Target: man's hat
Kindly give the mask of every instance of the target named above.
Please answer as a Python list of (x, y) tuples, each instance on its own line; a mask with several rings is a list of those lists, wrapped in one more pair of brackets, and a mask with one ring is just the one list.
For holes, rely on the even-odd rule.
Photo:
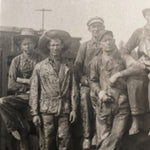
[(150, 8), (146, 8), (142, 10), (142, 13), (145, 18), (145, 14), (148, 12), (150, 12)]
[(41, 51), (45, 52), (49, 52), (49, 49), (47, 47), (48, 42), (52, 39), (56, 38), (60, 39), (63, 43), (64, 44), (64, 48), (62, 49), (66, 50), (68, 49), (71, 43), (71, 37), (69, 33), (65, 31), (61, 30), (50, 30), (46, 32), (40, 37), (39, 42), (39, 47)]
[(99, 40), (100, 41), (101, 41), (103, 37), (107, 34), (111, 35), (113, 38), (113, 32), (108, 30), (104, 30), (100, 33)]
[(102, 18), (98, 17), (93, 17), (95, 18), (91, 18), (87, 23), (88, 27), (89, 26), (92, 24), (98, 22), (96, 23), (104, 24), (104, 20)]
[(25, 38), (31, 38), (32, 39), (37, 43), (39, 38), (36, 34), (34, 30), (30, 28), (25, 28), (27, 29), (22, 29), (20, 35), (15, 36), (14, 38), (14, 42), (15, 42), (18, 47), (19, 45), (19, 41)]

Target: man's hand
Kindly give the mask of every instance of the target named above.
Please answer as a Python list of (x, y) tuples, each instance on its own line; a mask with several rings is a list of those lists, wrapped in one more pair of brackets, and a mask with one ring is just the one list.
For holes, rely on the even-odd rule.
[(70, 115), (69, 120), (71, 123), (74, 123), (76, 119), (76, 112), (75, 111), (71, 111)]
[(89, 84), (88, 79), (86, 76), (82, 76), (81, 81), (80, 81), (82, 85), (88, 85)]
[(116, 73), (109, 78), (110, 83), (113, 85), (118, 79), (119, 78), (121, 77), (121, 73), (119, 72)]
[(110, 96), (108, 96), (104, 90), (103, 90), (99, 92), (98, 96), (101, 102), (112, 102), (112, 100)]
[(41, 121), (40, 116), (37, 115), (33, 117), (33, 122), (35, 126), (40, 126), (41, 125)]
[(99, 99), (102, 100), (104, 96), (105, 97), (106, 96), (106, 92), (103, 90), (99, 92), (98, 95)]
[(15, 80), (19, 83), (26, 84), (30, 84), (30, 79), (22, 78), (17, 77), (17, 80)]

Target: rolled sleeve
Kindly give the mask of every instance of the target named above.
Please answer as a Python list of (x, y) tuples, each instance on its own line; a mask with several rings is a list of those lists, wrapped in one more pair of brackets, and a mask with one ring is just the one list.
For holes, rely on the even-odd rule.
[(8, 82), (8, 90), (13, 91), (17, 91), (22, 88), (23, 85), (19, 83), (16, 82), (17, 78), (18, 68), (19, 60), (15, 58), (14, 58), (11, 63), (9, 71)]

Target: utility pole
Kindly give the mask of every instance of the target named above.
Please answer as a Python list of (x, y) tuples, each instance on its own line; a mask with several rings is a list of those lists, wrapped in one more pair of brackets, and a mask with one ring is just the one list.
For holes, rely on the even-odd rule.
[(46, 9), (42, 8), (43, 9), (37, 9), (34, 11), (38, 11), (42, 12), (42, 31), (44, 31), (44, 26), (45, 16), (45, 12), (49, 12), (53, 10), (49, 9)]

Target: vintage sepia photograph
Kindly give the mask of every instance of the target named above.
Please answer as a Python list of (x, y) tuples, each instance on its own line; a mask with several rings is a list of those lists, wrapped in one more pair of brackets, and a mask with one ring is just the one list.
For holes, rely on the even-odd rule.
[(0, 150), (150, 150), (150, 0), (47, 0), (0, 0)]

